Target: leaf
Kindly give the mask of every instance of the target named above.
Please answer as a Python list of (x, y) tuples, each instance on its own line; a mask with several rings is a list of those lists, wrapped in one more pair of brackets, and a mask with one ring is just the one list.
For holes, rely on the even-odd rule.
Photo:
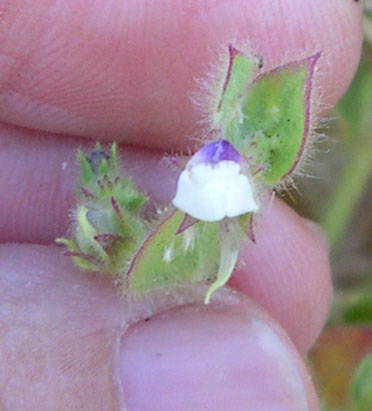
[(169, 214), (152, 232), (142, 245), (134, 257), (127, 272), (127, 276), (129, 284), (129, 291), (137, 295), (147, 291), (169, 286), (190, 284), (195, 282), (206, 281), (214, 279), (217, 273), (219, 256), (218, 223), (212, 223), (198, 222), (180, 233), (176, 234), (184, 218), (184, 213), (177, 210)]
[[(295, 168), (303, 153), (310, 128), (311, 100), (312, 83), (315, 65), (321, 54), (318, 53), (304, 60), (289, 63), (283, 66), (258, 76), (253, 82), (250, 87), (245, 89), (241, 83), (243, 95), (239, 102), (237, 111), (242, 114), (239, 122), (228, 113), (220, 123), (224, 123), (224, 138), (231, 142), (238, 151), (248, 159), (252, 166), (263, 168), (260, 175), (264, 183), (273, 185), (279, 182), (291, 173)], [(237, 94), (234, 75), (236, 71), (232, 71), (228, 80), (233, 84), (234, 93)], [(246, 56), (246, 60), (250, 62), (250, 57)]]
[(362, 402), (361, 401), (372, 405), (372, 356), (367, 354), (358, 366), (353, 378), (351, 385), (351, 391), (354, 401)]

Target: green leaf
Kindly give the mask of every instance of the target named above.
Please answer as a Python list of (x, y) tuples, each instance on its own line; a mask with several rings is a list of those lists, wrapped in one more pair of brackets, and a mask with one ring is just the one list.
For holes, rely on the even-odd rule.
[(198, 222), (180, 233), (176, 234), (184, 218), (184, 213), (178, 210), (173, 212), (158, 225), (144, 242), (132, 261), (127, 273), (129, 284), (129, 291), (135, 294), (140, 294), (144, 292), (169, 286), (190, 284), (195, 282), (208, 281), (214, 280), (218, 269), (219, 254), (218, 223), (212, 223)]
[(354, 375), (351, 386), (351, 391), (353, 400), (357, 402), (364, 402), (371, 405), (372, 403), (372, 355), (367, 355), (362, 361), (359, 365)]
[[(290, 174), (295, 168), (303, 153), (310, 128), (311, 100), (312, 81), (315, 65), (320, 55), (318, 53), (311, 57), (297, 62), (292, 62), (257, 77), (253, 82), (250, 87), (246, 89), (238, 105), (237, 112), (241, 113), (240, 120), (232, 119), (230, 115), (226, 115), (224, 131), (224, 138), (231, 142), (238, 151), (248, 159), (253, 166), (264, 168), (260, 174), (264, 183), (274, 185)], [(229, 82), (235, 83), (234, 74), (232, 71)], [(250, 57), (245, 57), (249, 61)]]

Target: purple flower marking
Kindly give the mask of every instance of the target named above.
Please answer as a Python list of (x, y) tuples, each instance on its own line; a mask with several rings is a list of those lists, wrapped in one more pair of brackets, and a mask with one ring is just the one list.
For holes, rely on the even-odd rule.
[(212, 142), (202, 147), (192, 158), (188, 164), (188, 168), (202, 163), (206, 164), (210, 164), (214, 165), (222, 161), (233, 161), (240, 164), (241, 162), (241, 156), (233, 146), (227, 141), (222, 139), (217, 141)]

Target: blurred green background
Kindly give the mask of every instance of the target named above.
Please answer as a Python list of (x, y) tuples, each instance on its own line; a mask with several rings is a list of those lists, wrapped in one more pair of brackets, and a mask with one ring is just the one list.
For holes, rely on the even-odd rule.
[(315, 156), (312, 167), (307, 171), (313, 178), (300, 178), (297, 182), (300, 194), (293, 193), (286, 200), (303, 215), (321, 223), (330, 240), (333, 280), (335, 291), (333, 305), (327, 326), (309, 355), (308, 360), (317, 388), (323, 410), (372, 411), (372, 1), (367, 1), (363, 25), (364, 33), (364, 45), (362, 57), (358, 71), (350, 87), (319, 132), (327, 136), (316, 145)]

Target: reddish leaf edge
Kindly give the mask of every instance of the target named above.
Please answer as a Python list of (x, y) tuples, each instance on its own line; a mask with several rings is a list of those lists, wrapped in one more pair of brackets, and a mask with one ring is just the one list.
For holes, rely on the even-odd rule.
[(230, 80), (232, 68), (235, 56), (238, 55), (243, 55), (244, 53), (236, 48), (230, 43), (229, 42), (228, 47), (229, 59), (227, 71), (225, 80), (223, 86), (220, 100), (217, 107), (217, 112), (219, 112), (221, 108), (222, 103), (227, 87), (228, 84)]
[[(305, 149), (310, 129), (311, 105), (311, 97), (313, 86), (313, 79), (316, 65), (322, 54), (322, 51), (319, 51), (314, 54), (305, 58), (291, 61), (268, 71), (258, 74), (251, 82), (252, 85), (262, 78), (266, 76), (282, 70), (308, 63), (307, 74), (305, 84), (305, 105), (304, 109), (305, 113), (305, 119), (300, 147), (293, 163), (286, 173), (281, 177), (284, 179), (293, 173), (299, 162)], [(234, 58), (238, 55), (245, 55), (246, 53), (236, 48), (230, 43), (228, 45), (229, 61), (226, 76), (222, 90), (221, 97), (217, 107), (217, 112), (220, 110), (227, 87), (228, 83), (230, 80)]]
[(294, 171), (298, 164), (301, 158), (305, 148), (310, 129), (311, 105), (311, 97), (313, 86), (313, 79), (316, 65), (322, 54), (322, 51), (319, 51), (314, 54), (308, 57), (302, 59), (296, 60), (290, 62), (277, 67), (273, 69), (263, 73), (259, 75), (252, 81), (252, 85), (258, 81), (262, 78), (266, 76), (292, 67), (294, 68), (307, 63), (308, 65), (307, 74), (305, 84), (305, 105), (304, 109), (305, 113), (305, 118), (302, 137), (301, 143), (296, 157), (293, 163), (286, 173), (282, 175), (282, 179), (284, 179), (290, 175)]
[[(290, 169), (283, 175), (283, 179), (289, 176), (294, 171), (298, 164), (301, 158), (306, 146), (307, 139), (309, 135), (310, 128), (311, 108), (311, 97), (313, 86), (313, 81), (315, 69), (316, 65), (322, 54), (322, 52), (320, 51), (304, 60), (303, 58), (302, 62), (308, 61), (309, 63), (306, 80), (305, 87), (305, 119), (302, 138), (301, 144), (295, 160)], [(296, 63), (301, 65), (301, 60)]]

